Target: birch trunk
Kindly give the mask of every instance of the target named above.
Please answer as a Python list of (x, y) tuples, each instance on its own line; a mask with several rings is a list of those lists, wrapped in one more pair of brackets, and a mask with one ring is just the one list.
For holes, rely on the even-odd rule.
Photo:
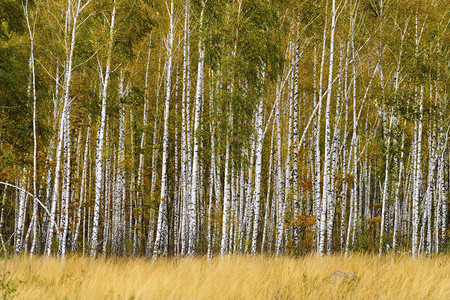
[(106, 120), (106, 106), (107, 92), (111, 68), (111, 61), (114, 39), (114, 26), (116, 10), (115, 1), (114, 0), (110, 26), (110, 33), (105, 74), (103, 81), (102, 100), (102, 105), (101, 116), (97, 138), (97, 144), (95, 166), (95, 199), (94, 214), (92, 228), (91, 250), (90, 254), (92, 258), (95, 258), (97, 254), (99, 223), (100, 206), (103, 176), (103, 148)]
[(394, 252), (394, 254), (397, 248), (397, 235), (399, 224), (401, 220), (400, 196), (400, 190), (402, 179), (404, 165), (403, 161), (404, 149), (404, 134), (402, 134), (402, 139), (401, 143), (399, 168), (398, 181), (396, 185), (395, 200), (395, 205), (394, 203), (395, 209), (394, 223), (393, 234), (393, 243), (392, 247)]
[(343, 58), (343, 46), (341, 42), (340, 47), (339, 66), (338, 85), (335, 116), (335, 121), (333, 134), (331, 140), (331, 150), (330, 148), (331, 155), (330, 178), (329, 182), (330, 184), (329, 195), (329, 200), (327, 208), (328, 215), (327, 222), (327, 253), (330, 254), (332, 249), (332, 235), (333, 231), (335, 210), (336, 196), (336, 188), (335, 175), (337, 171), (338, 158), (338, 151), (340, 139), (341, 102), (342, 92), (342, 74), (343, 68), (342, 64)]
[[(272, 178), (273, 160), (273, 144), (274, 130), (272, 130), (271, 136), (270, 153), (269, 160), (268, 179), (267, 192), (266, 201), (265, 214), (263, 228), (261, 247), (261, 253), (263, 253), (267, 238), (266, 237), (268, 230), (271, 211), (270, 208), (270, 195)], [(272, 198), (272, 202), (276, 201)]]
[(259, 219), (260, 204), (261, 192), (261, 182), (262, 160), (262, 150), (264, 137), (263, 122), (263, 106), (264, 90), (264, 86), (265, 68), (261, 72), (261, 90), (260, 101), (258, 106), (257, 119), (256, 124), (258, 132), (256, 143), (256, 154), (255, 177), (255, 187), (253, 197), (254, 216), (253, 225), (252, 239), (251, 244), (251, 253), (252, 255), (256, 254), (257, 246), (258, 227)]
[(186, 0), (185, 5), (185, 17), (184, 40), (183, 72), (183, 95), (182, 99), (183, 103), (183, 132), (182, 137), (184, 137), (184, 148), (182, 143), (184, 150), (183, 169), (184, 167), (183, 186), (183, 200), (182, 198), (183, 206), (182, 212), (181, 249), (181, 255), (184, 256), (188, 246), (188, 234), (189, 234), (187, 205), (190, 200), (191, 184), (191, 179), (190, 175), (191, 169), (191, 149), (190, 118), (190, 39), (190, 1)]
[(357, 129), (357, 122), (356, 99), (357, 99), (356, 92), (356, 52), (354, 44), (354, 30), (356, 15), (356, 11), (355, 14), (352, 18), (351, 29), (351, 37), (352, 59), (352, 75), (353, 97), (353, 129), (350, 152), (350, 156), (349, 161), (352, 161), (353, 172), (353, 179), (350, 202), (350, 210), (348, 224), (345, 250), (345, 254), (347, 254), (349, 249), (352, 230), (355, 222), (355, 208), (357, 200), (357, 195), (358, 191), (357, 186), (358, 171), (357, 154), (357, 146), (358, 142)]
[(102, 258), (106, 260), (107, 253), (107, 249), (110, 232), (110, 206), (111, 198), (110, 200), (111, 186), (111, 161), (109, 135), (109, 131), (107, 126), (106, 130), (105, 143), (105, 147), (107, 150), (107, 154), (105, 166), (104, 184), (105, 188), (104, 197), (104, 219), (103, 221), (104, 225), (102, 247)]
[[(276, 243), (275, 247), (276, 255), (280, 254), (282, 250), (282, 243), (284, 230), (284, 190), (283, 173), (282, 160), (281, 143), (280, 108), (278, 104), (277, 108), (276, 117), (277, 143), (277, 198), (276, 205), (277, 209), (276, 228)], [(281, 97), (281, 91), (279, 87), (277, 90), (277, 98)]]
[(250, 153), (247, 152), (249, 158), (250, 164), (247, 170), (248, 174), (245, 195), (245, 209), (244, 222), (243, 227), (244, 225), (243, 240), (240, 242), (245, 243), (245, 252), (249, 252), (248, 251), (250, 240), (251, 224), (253, 212), (252, 193), (253, 172), (253, 168), (255, 156), (255, 150), (256, 142), (254, 134), (252, 134), (251, 139), (252, 140), (251, 145)]
[(419, 228), (419, 216), (420, 196), (420, 191), (422, 183), (421, 161), (422, 143), (422, 120), (423, 98), (423, 85), (420, 89), (419, 104), (419, 111), (420, 115), (419, 119), (416, 123), (416, 139), (414, 147), (415, 147), (415, 157), (414, 172), (415, 176), (414, 181), (413, 200), (412, 209), (412, 224), (413, 228), (412, 237), (412, 254), (413, 258), (417, 257), (418, 246)]
[(203, 80), (203, 71), (204, 51), (202, 43), (202, 34), (203, 12), (206, 1), (202, 1), (202, 10), (200, 18), (200, 36), (198, 45), (199, 49), (198, 70), (195, 103), (194, 130), (193, 132), (194, 136), (193, 159), (192, 164), (192, 172), (191, 195), (188, 205), (188, 219), (189, 235), (188, 242), (189, 240), (188, 255), (192, 256), (195, 252), (196, 246), (197, 231), (196, 226), (196, 210), (198, 186), (199, 170), (198, 164), (199, 164), (199, 131), (201, 103)]
[[(445, 154), (448, 150), (445, 149), (445, 134), (440, 125), (441, 134), (440, 132), (439, 145), (437, 153), (438, 157), (437, 164), (437, 185), (438, 197), (436, 206), (435, 237), (435, 251), (439, 253), (440, 242), (439, 244), (440, 231), (442, 234), (442, 241), (445, 241), (444, 236), (446, 228), (446, 213), (447, 209), (445, 204), (447, 200), (445, 195), (446, 191), (445, 186), (444, 172), (445, 164)], [(442, 113), (440, 113), (441, 121), (442, 119)]]
[[(390, 153), (389, 155), (390, 147), (390, 137), (389, 133), (385, 132), (388, 130), (386, 127), (384, 131), (384, 138), (387, 144), (386, 152), (385, 173), (385, 177), (383, 185), (382, 193), (382, 210), (381, 217), (380, 232), (379, 251), (379, 255), (381, 256), (383, 249), (383, 241), (384, 237), (386, 213), (386, 209), (388, 194), (389, 172), (389, 167)], [(392, 116), (390, 119), (390, 124), (393, 124), (392, 123)], [(391, 128), (391, 125), (389, 126), (389, 132)], [(383, 114), (385, 114), (384, 112), (383, 110)]]
[(330, 44), (329, 73), (327, 93), (327, 101), (325, 117), (326, 124), (325, 125), (325, 140), (324, 161), (323, 191), (319, 235), (319, 247), (318, 249), (319, 253), (324, 253), (327, 211), (327, 208), (331, 202), (331, 191), (330, 189), (331, 185), (330, 181), (331, 167), (331, 151), (330, 147), (331, 133), (330, 116), (331, 96), (333, 77), (333, 69), (334, 47), (334, 37), (336, 18), (335, 0), (332, 0), (332, 16), (331, 23)]
[(425, 212), (427, 221), (426, 246), (425, 250), (427, 255), (431, 255), (432, 245), (432, 234), (431, 230), (432, 226), (431, 227), (432, 221), (432, 208), (433, 196), (435, 188), (435, 173), (437, 161), (436, 148), (436, 142), (435, 144), (436, 136), (436, 126), (432, 126), (431, 132), (429, 138), (429, 156), (428, 179), (428, 185), (425, 196)]
[(90, 137), (91, 127), (89, 126), (87, 130), (86, 137), (84, 156), (83, 163), (83, 167), (82, 171), (81, 182), (79, 202), (77, 210), (77, 220), (75, 232), (74, 237), (72, 243), (72, 252), (75, 252), (77, 248), (77, 244), (79, 233), (81, 221), (81, 210), (83, 203), (85, 195), (86, 183), (87, 170), (88, 160), (88, 153)]
[(168, 190), (168, 180), (167, 176), (169, 136), (168, 137), (169, 130), (168, 125), (169, 117), (171, 85), (172, 57), (172, 51), (174, 36), (174, 15), (173, 1), (171, 1), (170, 12), (169, 10), (170, 26), (169, 33), (167, 39), (167, 58), (166, 65), (165, 94), (164, 121), (163, 146), (162, 161), (161, 189), (159, 209), (157, 227), (156, 238), (153, 253), (153, 257), (156, 258), (161, 253), (165, 255), (167, 254), (167, 250), (165, 246), (168, 238), (167, 225), (167, 212)]
[(51, 215), (48, 224), (45, 253), (48, 257), (50, 255), (53, 241), (53, 232), (55, 224), (54, 217), (55, 219), (56, 204), (59, 192), (59, 183), (62, 147), (65, 121), (66, 117), (66, 111), (69, 104), (69, 91), (72, 74), (72, 64), (76, 38), (77, 20), (80, 12), (89, 4), (90, 0), (86, 2), (82, 7), (81, 4), (81, 0), (77, 1), (77, 7), (74, 12), (73, 20), (71, 21), (70, 13), (72, 5), (71, 0), (68, 0), (68, 8), (66, 12), (66, 31), (72, 23), (71, 41), (69, 49), (67, 52), (64, 75), (64, 97), (62, 113), (61, 115), (59, 133), (56, 152), (56, 161), (54, 183), (51, 207)]
[[(148, 82), (150, 61), (151, 53), (152, 31), (150, 33), (148, 50), (145, 77), (144, 90), (145, 88), (144, 95), (143, 122), (142, 125), (143, 130), (142, 132), (140, 146), (139, 162), (138, 183), (137, 181), (138, 189), (138, 198), (144, 202), (145, 202), (144, 194), (143, 179), (144, 173), (143, 175), (144, 161), (145, 157), (144, 156), (144, 150), (146, 143), (147, 118), (148, 111), (149, 91)], [(147, 241), (146, 252), (148, 256), (150, 254), (151, 242)], [(149, 232), (148, 236), (150, 236), (151, 226), (149, 226)], [(149, 225), (151, 222), (151, 216), (149, 219)], [(118, 213), (116, 217), (120, 216)]]
[[(14, 251), (15, 255), (20, 254), (23, 248), (23, 237), (25, 225), (26, 211), (26, 204), (27, 196), (25, 192), (26, 188), (26, 183), (25, 174), (24, 174), (20, 184), (22, 189), (19, 191), (18, 208), (17, 216), (16, 220), (14, 236)], [(23, 173), (27, 173), (25, 168)]]
[[(297, 145), (299, 138), (299, 123), (298, 118), (299, 102), (298, 98), (299, 64), (299, 56), (300, 58), (299, 48), (298, 44), (293, 46), (296, 48), (294, 52), (293, 75), (293, 126), (292, 139), (294, 147), (293, 148), (292, 162), (291, 185), (292, 189), (294, 193), (294, 218), (296, 218), (302, 211), (301, 199), (299, 199), (299, 194), (301, 191), (298, 182), (298, 163), (299, 149), (302, 145)], [(299, 233), (298, 227), (294, 227), (294, 244), (298, 246), (299, 240)]]
[(66, 119), (65, 121), (64, 136), (64, 150), (66, 157), (64, 164), (63, 184), (62, 188), (61, 211), (61, 219), (63, 231), (59, 241), (59, 255), (63, 258), (65, 257), (66, 247), (66, 241), (68, 232), (69, 214), (70, 194), (71, 160), (71, 147), (70, 124), (70, 110), (71, 106), (70, 104), (66, 106), (67, 111), (65, 115)]
[[(32, 24), (29, 17), (28, 6), (28, 0), (24, 4), (22, 0), (23, 7), (29, 35), (30, 39), (30, 66), (31, 84), (31, 88), (33, 96), (33, 118), (32, 122), (33, 126), (33, 194), (35, 199), (37, 194), (37, 188), (36, 184), (37, 178), (37, 144), (36, 121), (36, 104), (37, 100), (36, 91), (35, 65), (34, 50), (34, 45), (35, 29), (39, 7), (39, 2), (36, 2), (35, 11)], [(37, 213), (38, 203), (34, 198), (33, 205), (32, 224), (33, 235), (33, 239), (31, 248), (30, 253), (30, 257), (32, 257), (34, 253), (36, 245), (37, 233)]]
[(121, 238), (124, 229), (121, 223), (121, 209), (122, 197), (125, 187), (125, 112), (125, 105), (123, 101), (124, 93), (123, 89), (124, 79), (123, 72), (121, 69), (120, 75), (118, 92), (120, 105), (119, 114), (119, 141), (117, 159), (117, 167), (115, 184), (113, 194), (112, 224), (112, 250), (115, 255), (119, 256), (122, 242)]
[[(229, 220), (230, 200), (231, 189), (229, 181), (230, 147), (230, 131), (229, 129), (227, 134), (225, 163), (224, 186), (223, 208), (222, 227), (222, 231), (221, 248), (220, 253), (223, 255), (228, 252), (228, 242), (229, 238), (228, 231)], [(231, 105), (230, 107), (229, 126), (232, 127), (233, 119), (231, 111)]]
[[(152, 177), (150, 190), (150, 194), (152, 198), (156, 198), (156, 184), (158, 175), (157, 172), (157, 160), (159, 151), (157, 143), (158, 137), (158, 131), (159, 103), (160, 80), (159, 80), (156, 88), (155, 111), (154, 122), (153, 127), (152, 150), (152, 160), (151, 164), (152, 168)], [(153, 210), (151, 207), (149, 215), (149, 228), (147, 242), (147, 250), (148, 248), (147, 256), (150, 256), (153, 249), (154, 220)], [(159, 60), (158, 75), (161, 79), (165, 75), (160, 73), (160, 62)]]

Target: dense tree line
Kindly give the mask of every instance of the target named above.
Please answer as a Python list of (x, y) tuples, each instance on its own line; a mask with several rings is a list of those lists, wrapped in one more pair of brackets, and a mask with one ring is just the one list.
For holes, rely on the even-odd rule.
[(449, 99), (449, 4), (445, 1), (368, 0), (320, 1), (208, 0), (127, 1), (123, 0), (20, 0), (0, 0), (0, 165), (1, 199), (0, 236), (3, 249), (19, 254), (114, 256), (175, 256), (236, 253), (304, 254), (313, 251), (324, 253), (356, 251), (385, 252), (409, 252), (414, 256), (449, 251), (448, 217), (450, 104)]

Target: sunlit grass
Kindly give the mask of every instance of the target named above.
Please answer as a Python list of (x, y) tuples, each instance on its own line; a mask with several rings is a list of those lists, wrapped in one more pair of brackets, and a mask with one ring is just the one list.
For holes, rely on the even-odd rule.
[[(18, 299), (192, 299), (363, 299), (450, 299), (450, 255), (412, 260), (410, 256), (387, 256), (380, 258), (376, 255), (322, 256), (313, 255), (300, 258), (283, 257), (247, 256), (227, 256), (210, 259), (205, 258), (165, 259), (154, 261), (143, 259), (124, 259), (92, 260), (88, 258), (72, 257), (63, 261), (55, 258), (36, 257), (31, 259), (27, 257), (12, 258), (6, 265), (12, 279), (24, 281), (18, 285)], [(336, 270), (343, 270), (357, 275), (357, 280), (344, 280), (333, 282), (328, 277)]]

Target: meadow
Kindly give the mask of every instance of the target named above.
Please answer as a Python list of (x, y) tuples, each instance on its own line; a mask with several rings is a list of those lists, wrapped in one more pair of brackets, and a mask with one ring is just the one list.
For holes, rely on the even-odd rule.
[[(297, 258), (290, 257), (244, 256), (226, 256), (209, 259), (204, 257), (195, 258), (150, 260), (117, 258), (92, 260), (84, 257), (70, 257), (65, 259), (25, 256), (12, 258), (6, 262), (7, 275), (4, 279), (13, 281), (17, 288), (14, 298), (21, 299), (450, 299), (450, 256), (444, 255), (431, 258), (413, 259), (409, 256), (382, 256), (363, 254), (354, 254), (346, 256), (340, 255), (325, 256), (313, 255)], [(358, 278), (331, 280), (330, 276), (336, 269), (355, 274)], [(4, 260), (1, 264), (2, 276), (5, 271)]]

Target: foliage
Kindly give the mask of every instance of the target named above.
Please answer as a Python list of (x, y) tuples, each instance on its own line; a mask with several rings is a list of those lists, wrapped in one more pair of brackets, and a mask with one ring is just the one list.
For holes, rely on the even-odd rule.
[(0, 287), (2, 294), (2, 299), (6, 300), (16, 298), (14, 297), (18, 295), (18, 283), (20, 283), (20, 281), (18, 282), (15, 280), (9, 278), (11, 273), (9, 272), (5, 274), (0, 274), (1, 278), (0, 279)]
[(311, 252), (315, 244), (315, 238), (316, 232), (314, 228), (316, 224), (316, 217), (312, 215), (297, 215), (292, 219), (286, 219), (284, 225), (285, 229), (293, 229), (294, 239), (288, 240), (287, 251), (295, 255), (304, 255)]

